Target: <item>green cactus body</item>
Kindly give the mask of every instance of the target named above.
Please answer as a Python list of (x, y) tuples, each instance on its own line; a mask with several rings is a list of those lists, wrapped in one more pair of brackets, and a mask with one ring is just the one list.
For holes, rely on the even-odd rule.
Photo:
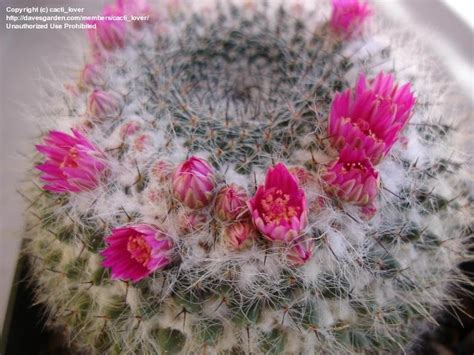
[[(37, 288), (37, 299), (48, 307), (50, 324), (63, 327), (79, 348), (99, 354), (206, 353), (227, 354), (296, 353), (388, 353), (410, 348), (420, 327), (445, 304), (456, 302), (446, 285), (464, 278), (455, 265), (469, 257), (465, 243), (470, 212), (465, 157), (452, 148), (460, 133), (454, 125), (447, 125), (442, 106), (435, 103), (434, 91), (427, 86), (430, 68), (414, 62), (416, 69), (406, 69), (403, 48), (380, 38), (339, 41), (325, 23), (330, 8), (324, 4), (300, 14), (287, 6), (218, 4), (201, 10), (159, 8), (159, 22), (132, 31), (123, 49), (109, 53), (102, 67), (99, 88), (120, 97), (120, 114), (99, 121), (91, 119), (86, 111), (87, 99), (92, 87), (85, 84), (71, 94), (59, 89), (45, 115), (54, 127), (86, 126), (88, 138), (105, 152), (111, 171), (95, 190), (73, 194), (53, 194), (39, 189), (36, 174), (27, 195), (31, 198), (30, 240), (24, 248), (32, 263), (32, 278)], [(213, 217), (212, 204), (199, 212), (205, 215), (204, 223), (183, 233), (179, 216), (193, 212), (172, 198), (170, 180), (160, 181), (152, 171), (156, 161), (166, 161), (173, 165), (193, 154), (206, 158), (217, 172), (217, 186), (236, 182), (252, 196), (269, 166), (281, 160), (288, 166), (303, 166), (315, 177), (313, 182), (304, 186), (310, 208), (305, 233), (316, 241), (312, 259), (300, 268), (289, 265), (278, 250), (258, 237), (247, 250), (235, 251), (227, 249), (221, 238), (225, 223)], [(378, 166), (382, 181), (375, 218), (369, 221), (362, 219), (357, 207), (341, 203), (325, 193), (318, 181), (321, 170), (333, 153), (327, 138), (327, 121), (333, 94), (351, 86), (360, 70), (372, 77), (381, 69), (393, 70), (398, 79), (412, 81), (419, 99), (411, 122), (404, 131), (408, 144), (397, 143), (388, 157)], [(130, 223), (159, 224), (172, 238), (179, 256), (171, 265), (136, 283), (111, 279), (109, 270), (101, 266), (103, 239), (114, 227)], [(132, 134), (121, 135), (124, 125), (134, 123), (140, 128)]]

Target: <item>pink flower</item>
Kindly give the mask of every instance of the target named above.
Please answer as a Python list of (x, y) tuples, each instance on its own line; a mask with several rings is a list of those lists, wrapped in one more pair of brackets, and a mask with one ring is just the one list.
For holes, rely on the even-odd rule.
[(307, 221), (307, 207), (305, 193), (298, 185), (297, 179), (293, 176), (283, 164), (279, 163), (274, 167), (269, 169), (267, 173), (265, 184), (259, 187), (255, 195), (249, 200), (248, 204), (254, 223), (257, 228), (265, 237), (271, 241), (282, 241), (287, 242), (297, 237), (300, 232), (306, 227)]
[(193, 156), (178, 166), (173, 175), (172, 182), (174, 196), (185, 205), (190, 208), (195, 209), (201, 208), (206, 206), (211, 202), (215, 185), (214, 172), (211, 166), (204, 160)]
[(224, 232), (224, 244), (229, 248), (233, 250), (242, 250), (250, 246), (256, 235), (255, 229), (251, 222), (237, 222), (229, 225), (225, 227)]
[(44, 145), (37, 145), (35, 148), (47, 158), (45, 162), (36, 168), (43, 172), (41, 179), (47, 183), (42, 187), (46, 190), (56, 192), (79, 192), (85, 190), (95, 189), (99, 183), (101, 173), (107, 168), (102, 153), (83, 136), (76, 130), (72, 128), (73, 136), (57, 131), (51, 131), (46, 137), (44, 141)]
[(91, 20), (86, 23), (96, 25), (96, 29), (89, 29), (88, 34), (89, 40), (93, 49), (97, 51), (103, 49), (110, 51), (119, 48), (123, 48), (125, 44), (127, 32), (126, 31), (126, 23), (123, 18), (124, 12), (121, 6), (108, 5), (104, 7), (102, 15), (109, 18), (102, 21), (98, 20)]
[(328, 129), (332, 144), (337, 150), (349, 144), (355, 149), (363, 150), (368, 159), (374, 164), (378, 164), (389, 151), (398, 138), (400, 131), (404, 128), (410, 117), (415, 101), (409, 82), (401, 87), (394, 83), (394, 76), (380, 72), (372, 83), (367, 83), (365, 76), (361, 73), (355, 89), (348, 89), (342, 93), (336, 94), (333, 100), (329, 120)]
[(162, 269), (172, 261), (173, 251), (173, 244), (170, 238), (161, 230), (154, 226), (145, 224), (138, 224), (113, 229), (112, 234), (105, 238), (107, 245), (101, 254), (104, 258), (102, 265), (111, 269), (113, 279), (129, 280), (136, 282), (146, 277), (158, 269)]
[(315, 245), (314, 240), (307, 238), (301, 238), (294, 241), (289, 247), (287, 255), (287, 259), (289, 263), (296, 266), (300, 266), (304, 264), (311, 259)]
[(355, 150), (350, 147), (346, 147), (340, 151), (339, 158), (328, 166), (322, 176), (327, 191), (333, 194), (343, 201), (353, 203), (359, 205), (367, 205), (372, 203), (377, 195), (379, 187), (379, 175), (370, 162), (365, 156), (363, 152), (359, 150)]
[(247, 209), (247, 194), (243, 188), (233, 184), (230, 185), (225, 187), (220, 190), (216, 197), (215, 210), (217, 217), (224, 221), (232, 221), (237, 219), (243, 215)]
[(88, 111), (91, 116), (98, 119), (102, 119), (110, 117), (115, 117), (119, 114), (120, 108), (120, 101), (115, 95), (105, 91), (96, 89), (88, 96), (87, 107)]
[(333, 9), (330, 21), (330, 25), (333, 31), (346, 37), (356, 36), (360, 34), (363, 28), (363, 25), (365, 21), (373, 12), (367, 1), (353, 0), (332, 0), (332, 5)]

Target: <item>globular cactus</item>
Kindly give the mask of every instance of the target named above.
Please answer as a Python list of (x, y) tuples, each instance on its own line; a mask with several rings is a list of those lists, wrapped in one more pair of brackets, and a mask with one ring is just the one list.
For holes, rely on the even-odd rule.
[[(467, 165), (470, 159), (455, 146), (463, 136), (461, 114), (450, 115), (446, 88), (432, 79), (432, 65), (412, 55), (413, 41), (385, 25), (366, 2), (334, 0), (332, 20), (328, 21), (331, 9), (325, 0), (316, 1), (314, 10), (297, 3), (276, 6), (265, 2), (213, 3), (200, 6), (174, 1), (152, 7), (144, 1), (129, 1), (107, 6), (106, 13), (150, 16), (148, 22), (134, 24), (99, 22), (90, 37), (91, 52), (76, 84), (56, 88), (42, 114), (44, 133), (34, 160), (42, 174), (32, 173), (32, 184), (23, 193), (29, 202), (28, 240), (23, 251), (29, 256), (37, 301), (46, 305), (48, 325), (64, 330), (79, 349), (97, 354), (208, 353), (226, 354), (299, 353), (395, 353), (415, 348), (417, 336), (444, 306), (456, 306), (454, 286), (468, 282), (456, 266), (471, 257), (468, 243), (472, 211)], [(373, 26), (361, 27), (370, 14)]]

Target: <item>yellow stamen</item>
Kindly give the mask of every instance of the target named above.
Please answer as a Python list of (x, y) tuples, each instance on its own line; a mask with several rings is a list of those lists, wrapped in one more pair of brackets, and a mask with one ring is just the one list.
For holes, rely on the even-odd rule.
[(130, 253), (132, 258), (144, 266), (148, 266), (147, 265), (151, 257), (151, 248), (142, 235), (135, 235), (130, 238), (127, 245), (127, 249)]
[(289, 194), (284, 194), (280, 189), (275, 192), (265, 197), (261, 202), (263, 209), (264, 210), (262, 214), (264, 219), (266, 223), (272, 223), (280, 224), (281, 221), (290, 221), (292, 217), (297, 216), (300, 207), (288, 206), (290, 198)]

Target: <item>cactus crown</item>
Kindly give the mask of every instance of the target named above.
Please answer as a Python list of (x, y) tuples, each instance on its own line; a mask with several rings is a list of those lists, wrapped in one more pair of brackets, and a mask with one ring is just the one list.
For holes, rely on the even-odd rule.
[[(465, 170), (465, 157), (448, 148), (459, 134), (455, 126), (446, 124), (424, 88), (424, 77), (393, 64), (399, 47), (385, 44), (381, 38), (340, 41), (324, 22), (325, 9), (300, 13), (293, 7), (248, 4), (244, 6), (218, 4), (194, 12), (176, 8), (160, 9), (160, 19), (137, 29), (130, 29), (124, 48), (108, 51), (92, 81), (82, 80), (73, 92), (58, 91), (55, 104), (44, 113), (63, 128), (78, 127), (102, 153), (109, 170), (96, 188), (75, 194), (54, 194), (38, 187), (36, 174), (26, 196), (31, 203), (30, 239), (25, 248), (32, 261), (38, 301), (48, 305), (50, 324), (66, 327), (78, 346), (99, 353), (187, 353), (209, 349), (218, 353), (289, 353), (386, 352), (407, 347), (415, 330), (445, 303), (456, 303), (446, 284), (463, 278), (455, 266), (467, 257), (464, 242), (468, 235), (469, 208)], [(324, 191), (320, 174), (337, 154), (328, 139), (328, 118), (334, 94), (352, 86), (361, 71), (372, 77), (386, 65), (401, 80), (410, 80), (417, 90), (418, 102), (411, 122), (404, 131), (409, 143), (398, 143), (378, 167), (381, 181), (376, 214), (370, 221), (364, 219), (359, 207), (344, 203)], [(192, 156), (206, 159), (215, 171), (212, 182), (216, 189), (236, 183), (252, 196), (264, 181), (266, 170), (278, 162), (307, 171), (310, 181), (299, 180), (308, 204), (307, 226), (302, 233), (314, 248), (312, 257), (298, 268), (290, 262), (293, 244), (273, 243), (259, 236), (237, 251), (226, 245), (227, 228), (233, 223), (215, 217), (213, 200), (199, 209), (190, 209), (174, 198), (171, 180), (176, 164)], [(175, 257), (168, 266), (135, 283), (111, 279), (110, 270), (101, 266), (105, 240), (115, 227), (141, 223), (159, 226), (174, 243)], [(419, 73), (428, 70), (419, 64)]]

